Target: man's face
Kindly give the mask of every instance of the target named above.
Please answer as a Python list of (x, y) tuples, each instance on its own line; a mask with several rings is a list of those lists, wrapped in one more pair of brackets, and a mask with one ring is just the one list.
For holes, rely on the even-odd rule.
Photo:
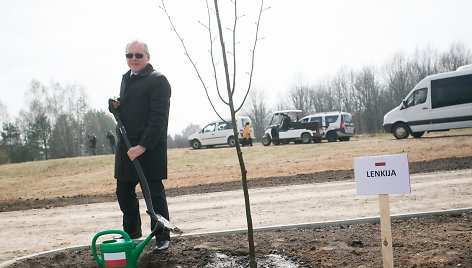
[[(127, 61), (127, 63), (129, 67), (133, 73), (137, 73), (144, 69), (147, 65), (148, 61), (149, 63), (150, 56), (145, 53), (144, 48), (141, 44), (139, 44), (135, 43), (128, 46), (126, 55), (131, 54), (131, 58), (126, 57)], [(143, 55), (143, 57), (139, 58), (140, 55)], [(138, 54), (138, 57), (135, 56)]]

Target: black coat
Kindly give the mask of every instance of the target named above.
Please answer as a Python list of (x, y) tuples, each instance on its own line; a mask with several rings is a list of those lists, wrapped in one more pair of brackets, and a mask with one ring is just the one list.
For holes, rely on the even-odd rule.
[[(138, 158), (148, 181), (167, 179), (167, 132), (171, 92), (171, 88), (168, 81), (165, 76), (154, 70), (150, 63), (137, 75), (130, 76), (130, 71), (123, 75), (120, 93), (120, 106), (118, 111), (132, 146), (141, 145), (146, 147), (146, 151)], [(127, 154), (127, 150), (120, 133), (117, 133), (118, 139), (117, 151), (115, 157), (115, 178), (119, 180), (136, 181), (139, 179), (136, 171), (132, 163)]]

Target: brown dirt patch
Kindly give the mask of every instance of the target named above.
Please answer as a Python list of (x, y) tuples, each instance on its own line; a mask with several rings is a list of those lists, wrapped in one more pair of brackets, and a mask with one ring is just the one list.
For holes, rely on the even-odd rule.
[[(344, 225), (321, 228), (295, 228), (287, 230), (278, 230), (266, 232), (256, 232), (255, 236), (257, 256), (262, 261), (272, 254), (282, 256), (289, 260), (298, 267), (382, 267), (382, 262), (380, 245), (380, 227), (378, 223), (365, 223), (361, 224)], [(393, 221), (392, 226), (394, 263), (396, 267), (472, 267), (472, 251), (470, 247), (472, 240), (472, 211), (439, 215), (433, 215)], [(247, 234), (234, 234), (223, 236), (206, 236), (183, 237), (175, 239), (172, 248), (166, 253), (157, 255), (149, 252), (150, 248), (145, 248), (139, 260), (138, 267), (248, 267), (247, 254)], [(90, 249), (61, 251), (35, 258), (29, 259), (16, 263), (13, 267), (97, 267), (91, 256)], [(220, 266), (225, 259), (215, 260), (219, 254), (225, 254), (232, 263), (228, 266)], [(258, 267), (278, 267), (274, 265)]]

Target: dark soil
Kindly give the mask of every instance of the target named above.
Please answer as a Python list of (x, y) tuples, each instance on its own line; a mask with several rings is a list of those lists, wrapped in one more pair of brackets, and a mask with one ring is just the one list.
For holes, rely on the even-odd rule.
[[(267, 231), (255, 233), (256, 253), (258, 260), (258, 267), (382, 267), (382, 256), (380, 242), (380, 227), (378, 223), (364, 223), (358, 224), (334, 226), (321, 228), (310, 228)], [(392, 221), (393, 251), (395, 267), (472, 267), (472, 211), (412, 218)], [(139, 259), (138, 267), (249, 267), (247, 258), (247, 237), (245, 233), (222, 236), (199, 236), (175, 238), (171, 248), (166, 254), (150, 254), (152, 243), (145, 248)], [(92, 258), (90, 248), (61, 251), (15, 263), (12, 267), (99, 267)], [(269, 259), (274, 256), (279, 256), (277, 260)]]
[[(321, 227), (316, 226), (255, 232), (256, 254), (258, 267), (382, 267), (382, 257), (380, 241), (380, 226), (378, 221)], [(395, 267), (472, 267), (472, 210), (464, 210), (445, 214), (428, 215), (406, 218), (392, 219), (393, 253)], [(173, 238), (173, 244), (168, 252), (161, 254), (151, 254), (150, 249), (152, 242), (144, 250), (139, 259), (138, 267), (248, 267), (248, 253), (247, 233), (236, 233), (229, 235), (211, 235)], [(97, 267), (97, 263), (93, 260), (90, 247), (55, 252), (17, 262), (10, 267)], [(353, 170), (341, 170), (299, 175), (295, 176), (252, 179), (248, 187), (255, 188), (270, 186), (311, 183), (354, 179)], [(20, 200), (6, 204), (1, 204), (0, 211), (30, 209), (34, 207), (62, 206), (114, 200), (114, 196), (97, 196), (91, 197), (80, 196), (69, 198), (62, 198), (51, 200)], [(410, 173), (463, 169), (472, 168), (472, 157), (441, 159), (429, 162), (410, 163)], [(241, 189), (240, 182), (235, 182), (166, 190), (169, 196)]]

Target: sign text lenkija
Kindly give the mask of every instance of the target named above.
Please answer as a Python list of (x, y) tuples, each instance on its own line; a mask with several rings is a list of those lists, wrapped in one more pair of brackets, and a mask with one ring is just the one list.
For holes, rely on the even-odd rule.
[(395, 155), (372, 156), (366, 157), (358, 157), (354, 158), (354, 168), (356, 184), (357, 194), (360, 195), (395, 194), (405, 194), (410, 193), (410, 180), (407, 154), (399, 154)]

